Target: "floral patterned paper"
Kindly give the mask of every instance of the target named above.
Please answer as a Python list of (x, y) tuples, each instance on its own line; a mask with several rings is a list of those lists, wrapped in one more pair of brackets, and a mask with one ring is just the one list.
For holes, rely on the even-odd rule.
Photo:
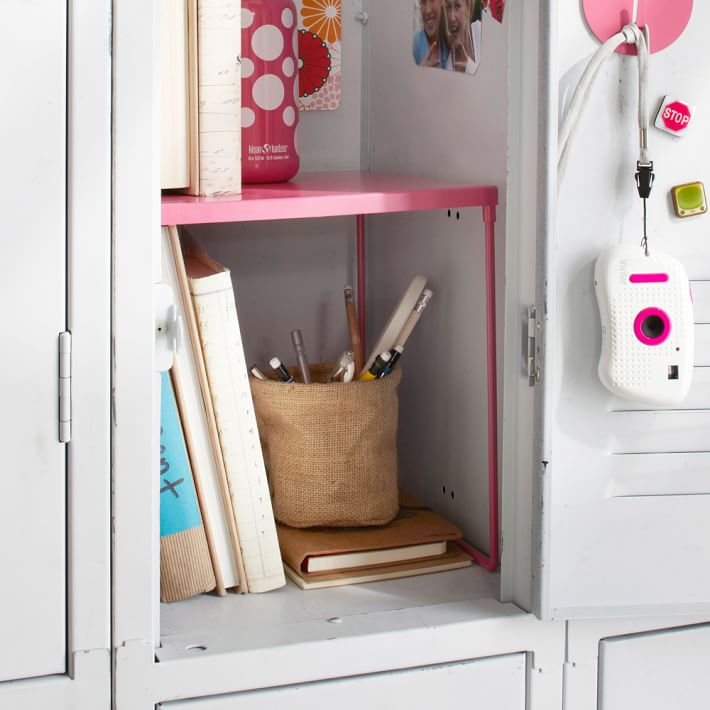
[(334, 110), (339, 106), (341, 97), (341, 54), (342, 32), (342, 0), (296, 0), (299, 18), (299, 95), (298, 106), (300, 110)]

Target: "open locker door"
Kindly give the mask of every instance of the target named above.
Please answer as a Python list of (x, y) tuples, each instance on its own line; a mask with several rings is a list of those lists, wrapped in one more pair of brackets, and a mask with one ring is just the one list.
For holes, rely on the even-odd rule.
[[(667, 194), (674, 184), (699, 179), (706, 173), (700, 156), (710, 148), (707, 132), (699, 130), (679, 144), (657, 132), (649, 135), (651, 158), (656, 160), (656, 182), (648, 206), (650, 247), (679, 258), (688, 273), (694, 294), (695, 348), (693, 380), (689, 396), (680, 404), (666, 409), (616, 397), (601, 384), (597, 371), (601, 347), (601, 326), (594, 285), (595, 261), (606, 248), (620, 244), (639, 245), (642, 231), (642, 205), (633, 182), (638, 150), (636, 57), (613, 57), (601, 68), (578, 127), (567, 168), (558, 193), (556, 159), (558, 112), (562, 115), (582, 70), (598, 45), (586, 28), (579, 5), (553, 2), (546, 9), (548, 41), (539, 53), (548, 87), (541, 97), (543, 126), (537, 138), (549, 147), (537, 169), (541, 185), (538, 217), (537, 318), (531, 326), (541, 378), (534, 386), (533, 485), (537, 493), (532, 515), (532, 610), (543, 619), (556, 619), (710, 612), (710, 324), (710, 244), (702, 218), (685, 223), (672, 215)], [(692, 51), (702, 45), (701, 29), (710, 19), (710, 8), (697, 8), (681, 42), (651, 58), (649, 101), (652, 116), (669, 86), (680, 95), (688, 95), (710, 69), (710, 57)], [(698, 113), (710, 114), (710, 91), (694, 92)]]

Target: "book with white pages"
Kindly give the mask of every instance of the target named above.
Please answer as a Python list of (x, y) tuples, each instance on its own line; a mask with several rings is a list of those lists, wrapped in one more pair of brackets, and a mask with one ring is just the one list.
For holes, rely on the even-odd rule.
[(438, 556), (444, 554), (447, 548), (447, 541), (439, 541), (430, 543), (392, 548), (308, 557), (305, 561), (305, 571), (310, 573), (362, 567), (372, 567), (380, 565)]
[(243, 592), (247, 591), (238, 538), (221, 451), (202, 355), (200, 342), (176, 227), (162, 227), (162, 269), (163, 281), (172, 287), (176, 295), (177, 310), (185, 325), (185, 341), (174, 362), (172, 376), (186, 442), (201, 508), (219, 591), (224, 594), (224, 589), (237, 588)]
[(186, 0), (160, 0), (160, 93), (161, 189), (184, 189), (190, 185), (190, 112), (188, 28), (188, 4)]
[(286, 585), (264, 461), (253, 404), (238, 318), (234, 291), (229, 269), (211, 259), (183, 234), (183, 255), (199, 330), (209, 386), (215, 413), (249, 592), (264, 592)]
[(197, 73), (198, 107), (197, 123), (199, 159), (199, 194), (208, 196), (241, 192), (241, 0), (200, 0), (197, 4)]

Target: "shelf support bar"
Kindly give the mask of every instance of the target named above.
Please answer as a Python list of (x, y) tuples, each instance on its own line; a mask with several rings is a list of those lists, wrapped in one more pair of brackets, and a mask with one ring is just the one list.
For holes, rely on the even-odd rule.
[(486, 303), (487, 359), (487, 398), (488, 420), (488, 463), (489, 485), (489, 551), (488, 555), (464, 542), (460, 542), (459, 546), (472, 556), (475, 562), (488, 571), (496, 571), (500, 562), (499, 539), (498, 451), (497, 387), (496, 340), (495, 236), (496, 204), (482, 205), (482, 214), (485, 230)]
[(366, 276), (365, 253), (365, 216), (361, 214), (356, 215), (357, 225), (357, 308), (361, 346), (363, 354), (367, 357), (366, 337), (365, 333), (366, 319)]

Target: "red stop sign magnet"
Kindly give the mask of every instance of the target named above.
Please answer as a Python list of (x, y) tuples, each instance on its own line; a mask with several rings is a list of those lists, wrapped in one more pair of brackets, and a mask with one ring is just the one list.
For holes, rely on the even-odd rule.
[(694, 107), (670, 96), (666, 96), (663, 101), (656, 117), (655, 124), (656, 127), (674, 136), (681, 137), (687, 134), (694, 111)]

